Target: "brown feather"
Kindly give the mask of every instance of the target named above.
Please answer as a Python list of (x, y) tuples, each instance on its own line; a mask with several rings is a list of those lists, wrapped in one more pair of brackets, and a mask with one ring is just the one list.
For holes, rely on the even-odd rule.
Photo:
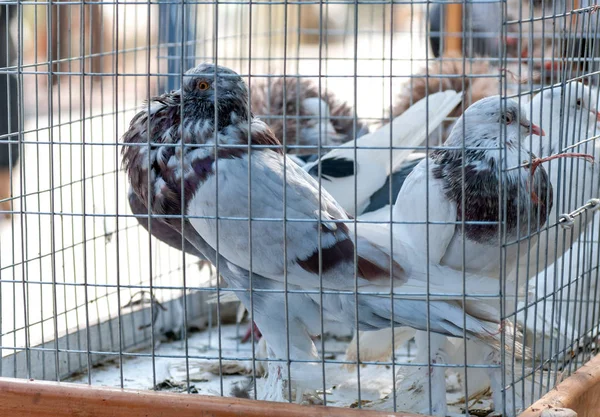
[[(265, 121), (271, 128), (275, 136), (283, 143), (285, 135), (286, 144), (307, 146), (316, 144), (303, 140), (300, 134), (302, 127), (315, 120), (315, 115), (306, 112), (300, 104), (307, 98), (320, 98), (326, 102), (329, 108), (332, 124), (336, 132), (345, 136), (344, 140), (336, 144), (354, 139), (353, 126), (354, 111), (351, 106), (335, 97), (333, 93), (322, 88), (319, 95), (319, 85), (310, 79), (290, 78), (278, 78), (266, 82), (256, 81), (251, 84), (251, 107), (253, 114)], [(309, 154), (316, 153), (314, 149), (298, 149), (292, 148), (287, 151), (294, 154)], [(357, 121), (357, 131), (365, 126), (362, 122)], [(283, 118), (285, 109), (285, 121)]]
[[(183, 143), (188, 144), (197, 143), (198, 136), (191, 133), (181, 127), (180, 104), (181, 97), (179, 91), (152, 98), (146, 108), (134, 116), (127, 131), (123, 136), (122, 141), (125, 145), (122, 150), (122, 164), (128, 175), (133, 192), (145, 203), (150, 201), (152, 212), (159, 214), (179, 215), (183, 213), (198, 186), (212, 171), (212, 164), (215, 158), (228, 159), (242, 157), (248, 150), (244, 147), (218, 147), (215, 154), (210, 158), (192, 159), (186, 162), (185, 173), (182, 178), (181, 170), (176, 170), (168, 166), (169, 159), (175, 155), (181, 164), (182, 152), (186, 154), (193, 151), (194, 147), (181, 148), (173, 145)], [(251, 135), (253, 143), (281, 146), (263, 123), (251, 126), (256, 128), (257, 134)], [(242, 132), (238, 135), (239, 145), (245, 144), (249, 136)], [(160, 178), (163, 182), (157, 191), (156, 183)], [(157, 110), (151, 106), (161, 106)], [(144, 146), (150, 137), (150, 143)], [(241, 123), (242, 129), (247, 125)], [(182, 139), (182, 129), (185, 133)], [(152, 117), (148, 117), (153, 110)]]
[[(465, 107), (485, 97), (498, 94), (498, 86), (494, 79), (489, 77), (475, 77), (479, 75), (494, 75), (498, 70), (491, 67), (489, 63), (481, 61), (468, 62), (463, 72), (463, 62), (456, 60), (446, 59), (432, 62), (429, 66), (416, 73), (414, 77), (405, 83), (401, 91), (397, 96), (392, 111), (393, 118), (400, 115), (415, 103), (427, 95), (442, 91), (453, 90), (459, 92), (465, 91), (466, 100)], [(457, 106), (449, 115), (449, 117), (459, 117), (462, 113), (462, 106)]]

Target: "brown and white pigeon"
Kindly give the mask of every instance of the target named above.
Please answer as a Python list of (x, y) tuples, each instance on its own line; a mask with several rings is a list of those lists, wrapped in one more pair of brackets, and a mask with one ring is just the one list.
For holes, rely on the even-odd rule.
[[(309, 174), (284, 155), (281, 145), (268, 126), (248, 111), (248, 88), (239, 75), (227, 68), (208, 64), (202, 64), (187, 72), (181, 90), (152, 99), (146, 109), (135, 116), (123, 138), (123, 163), (133, 189), (142, 201), (150, 201), (150, 211), (159, 216), (187, 216), (186, 237), (212, 262), (217, 251), (223, 265), (223, 278), (252, 314), (269, 346), (271, 359), (292, 359), (289, 376), (285, 364), (277, 361), (269, 375), (278, 391), (283, 379), (290, 379), (297, 385), (297, 393), (318, 387), (319, 358), (311, 336), (320, 334), (321, 314), (363, 330), (378, 330), (395, 324), (457, 337), (466, 336), (494, 349), (512, 349), (516, 342), (507, 338), (504, 344), (498, 333), (499, 322), (479, 319), (465, 312), (458, 299), (452, 296), (426, 300), (423, 294), (428, 287), (442, 295), (447, 281), (460, 282), (464, 274), (443, 266), (425, 264), (423, 256), (400, 240), (395, 240), (391, 253), (389, 231), (375, 225), (357, 225), (358, 234), (348, 224), (353, 222), (326, 191), (318, 189), (318, 184)], [(487, 278), (467, 276), (485, 291)], [(165, 218), (166, 223), (176, 225), (180, 218)], [(390, 295), (390, 278), (394, 281), (394, 296)], [(279, 398), (277, 393), (269, 392), (265, 398)], [(369, 294), (354, 294), (356, 288)], [(308, 364), (294, 361), (316, 361)]]
[[(345, 102), (337, 99), (331, 91), (320, 93), (318, 84), (310, 79), (286, 78), (281, 77), (265, 82), (259, 81), (251, 83), (251, 108), (254, 113), (268, 123), (279, 140), (288, 144), (286, 151), (291, 154), (300, 155), (305, 159), (313, 155), (315, 160), (318, 145), (324, 146), (339, 145), (368, 133), (368, 126), (358, 120), (354, 133), (354, 112), (352, 107)], [(129, 206), (140, 225), (160, 241), (178, 250), (182, 249), (182, 238), (180, 232), (171, 228), (160, 219), (153, 219), (151, 230), (148, 226), (147, 207), (130, 188), (128, 195)], [(348, 172), (348, 164), (343, 161), (328, 162), (321, 174), (326, 177), (333, 172), (337, 173), (335, 181), (340, 181), (341, 177), (353, 176), (353, 172)], [(185, 248), (186, 254), (198, 257), (200, 266), (213, 266), (186, 240)], [(242, 344), (252, 338), (260, 338), (261, 334), (256, 325), (251, 325), (242, 339)], [(303, 163), (303, 159), (299, 159), (298, 163)]]
[[(464, 106), (458, 106), (449, 114), (448, 118), (458, 118), (462, 113), (463, 109), (483, 98), (498, 94), (499, 88), (497, 80), (491, 77), (498, 76), (498, 70), (488, 62), (482, 61), (475, 61), (464, 66), (462, 60), (452, 57), (445, 57), (445, 59), (432, 61), (425, 67), (419, 70), (403, 83), (402, 87), (395, 97), (391, 113), (393, 118), (403, 114), (410, 106), (429, 94), (451, 90), (464, 93)], [(452, 122), (445, 122), (441, 127), (439, 134), (430, 133), (430, 145), (434, 146), (445, 141), (450, 131)]]
[(356, 130), (354, 127), (355, 111), (349, 104), (336, 98), (332, 91), (322, 88), (320, 93), (318, 83), (311, 79), (292, 77), (253, 81), (251, 85), (250, 99), (252, 113), (269, 125), (276, 138), (287, 146), (286, 153), (298, 155), (314, 155), (318, 153), (318, 146), (331, 146), (340, 145), (366, 134), (369, 130), (367, 125), (358, 119), (356, 121)]

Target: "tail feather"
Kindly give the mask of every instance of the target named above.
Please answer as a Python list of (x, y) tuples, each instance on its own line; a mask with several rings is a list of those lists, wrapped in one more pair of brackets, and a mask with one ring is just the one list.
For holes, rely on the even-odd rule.
[[(389, 160), (389, 149), (369, 149), (374, 147), (381, 148), (389, 148), (391, 139), (392, 148), (401, 147), (413, 148), (421, 145), (427, 136), (427, 130), (433, 131), (462, 100), (462, 95), (452, 90), (448, 90), (429, 95), (420, 100), (403, 113), (397, 117), (390, 123), (385, 125), (376, 131), (363, 136), (358, 140), (346, 142), (342, 148), (333, 150), (327, 154), (326, 158), (334, 157), (354, 160), (354, 148), (359, 149), (358, 156), (360, 156), (359, 163), (372, 164), (386, 164)], [(411, 149), (395, 149), (392, 156), (393, 166), (398, 166), (415, 150)]]

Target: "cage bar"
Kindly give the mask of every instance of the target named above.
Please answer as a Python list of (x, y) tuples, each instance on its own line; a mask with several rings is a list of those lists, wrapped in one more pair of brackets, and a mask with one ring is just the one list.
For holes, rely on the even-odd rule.
[[(196, 395), (181, 395), (143, 391), (121, 390), (64, 383), (59, 384), (45, 381), (24, 380), (0, 378), (0, 401), (2, 412), (9, 412), (16, 417), (21, 417), (34, 415), (41, 417), (69, 417), (85, 415), (121, 417), (130, 416), (156, 417), (170, 415), (185, 417), (202, 417), (206, 416), (235, 417), (243, 416), (254, 417), (287, 415), (291, 417), (312, 416), (324, 417), (363, 416), (365, 411), (317, 406), (310, 407), (293, 404), (285, 404), (273, 402), (260, 402), (249, 400)], [(419, 417), (415, 414), (380, 412), (372, 411), (368, 415), (375, 417)]]

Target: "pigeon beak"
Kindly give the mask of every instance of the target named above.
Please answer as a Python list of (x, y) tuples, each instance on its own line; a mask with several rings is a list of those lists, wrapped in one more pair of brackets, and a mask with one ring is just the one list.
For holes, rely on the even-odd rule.
[(523, 126), (531, 130), (532, 134), (539, 136), (545, 136), (545, 133), (543, 129), (542, 129), (538, 126), (532, 123), (528, 124), (523, 124)]
[(600, 112), (598, 111), (593, 112), (596, 114), (596, 118), (599, 123), (600, 121)]

